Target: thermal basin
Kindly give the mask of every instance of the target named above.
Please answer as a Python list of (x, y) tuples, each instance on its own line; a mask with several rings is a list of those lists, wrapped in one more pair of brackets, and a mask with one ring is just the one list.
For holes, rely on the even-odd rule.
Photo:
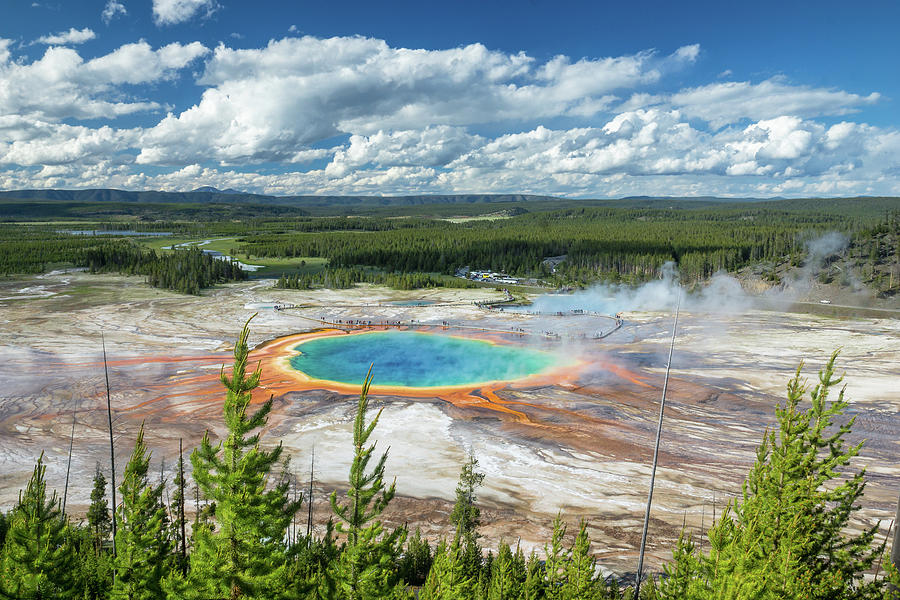
[(290, 366), (311, 379), (353, 385), (361, 385), (370, 365), (374, 363), (374, 385), (378, 387), (407, 388), (455, 388), (504, 381), (513, 381), (543, 374), (558, 367), (565, 366), (570, 362), (556, 354), (526, 347), (508, 345), (480, 339), (414, 331), (388, 330), (309, 338), (294, 346), (295, 355), (289, 358)]

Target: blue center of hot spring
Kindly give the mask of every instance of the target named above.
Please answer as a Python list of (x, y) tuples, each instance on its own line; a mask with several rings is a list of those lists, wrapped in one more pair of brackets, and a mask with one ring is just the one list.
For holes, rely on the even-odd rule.
[(295, 346), (299, 354), (290, 358), (291, 366), (312, 378), (356, 385), (362, 384), (370, 364), (374, 363), (374, 386), (437, 387), (469, 385), (494, 381), (507, 381), (529, 376), (559, 365), (561, 361), (552, 354), (532, 349), (493, 344), (485, 341), (444, 335), (405, 331), (386, 331), (316, 338)]

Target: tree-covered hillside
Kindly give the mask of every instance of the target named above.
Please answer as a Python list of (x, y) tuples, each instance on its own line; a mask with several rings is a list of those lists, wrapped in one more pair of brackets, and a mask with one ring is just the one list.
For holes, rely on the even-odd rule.
[[(325, 257), (333, 268), (370, 267), (396, 273), (428, 272), (448, 274), (462, 266), (505, 272), (519, 277), (538, 277), (566, 284), (584, 284), (599, 280), (639, 281), (657, 277), (664, 262), (675, 261), (684, 280), (697, 282), (720, 270), (733, 271), (750, 264), (800, 261), (805, 254), (807, 241), (832, 229), (857, 237), (896, 213), (882, 213), (858, 201), (846, 201), (843, 206), (815, 210), (795, 201), (770, 205), (757, 204), (691, 209), (577, 208), (525, 214), (502, 220), (436, 224), (432, 221), (413, 227), (378, 230), (363, 236), (346, 231), (268, 233), (241, 237), (239, 251), (251, 257)], [(546, 257), (566, 256), (551, 274)]]
[(175, 250), (167, 253), (157, 252), (129, 240), (110, 236), (95, 236), (73, 235), (46, 230), (0, 228), (0, 232), (6, 231), (8, 236), (0, 240), (0, 275), (40, 273), (56, 268), (84, 268), (94, 273), (120, 273), (128, 275), (143, 275), (151, 286), (197, 295), (202, 289), (215, 284), (245, 279), (246, 275), (234, 261), (219, 260), (195, 247)]
[[(157, 250), (148, 236), (168, 235), (176, 242), (228, 239), (224, 252), (249, 264), (256, 259), (265, 265), (260, 277), (306, 276), (310, 286), (334, 281), (346, 285), (367, 281), (402, 282), (403, 288), (418, 280), (430, 285), (466, 266), (540, 281), (552, 286), (578, 286), (600, 281), (638, 282), (656, 277), (665, 262), (675, 262), (684, 282), (700, 282), (721, 270), (732, 272), (752, 266), (776, 278), (780, 267), (803, 264), (809, 242), (828, 231), (839, 232), (851, 241), (850, 253), (863, 281), (885, 296), (900, 290), (900, 260), (896, 254), (899, 198), (853, 198), (736, 202), (671, 199), (631, 199), (615, 201), (535, 200), (368, 206), (352, 215), (353, 205), (339, 204), (315, 209), (323, 212), (314, 216), (294, 207), (280, 205), (113, 202), (0, 201), (0, 216), (9, 221), (0, 227), (0, 274), (36, 273), (59, 266), (84, 266), (85, 251), (115, 244), (120, 250), (136, 243)], [(69, 230), (112, 231), (103, 237), (70, 235)], [(329, 275), (297, 267), (313, 258)], [(176, 272), (162, 278), (178, 281), (184, 274)], [(168, 264), (158, 252), (163, 269)]]

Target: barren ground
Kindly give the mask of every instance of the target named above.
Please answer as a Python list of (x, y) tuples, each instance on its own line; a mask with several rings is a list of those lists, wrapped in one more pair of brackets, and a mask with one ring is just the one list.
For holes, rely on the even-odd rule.
[[(124, 467), (139, 423), (145, 422), (154, 463), (170, 481), (180, 437), (190, 450), (208, 428), (221, 433), (220, 389), (214, 380), (242, 323), (254, 312), (253, 304), (277, 302), (316, 306), (283, 311), (261, 308), (252, 326), (251, 346), (322, 327), (317, 318), (414, 322), (417, 327), (449, 323), (454, 334), (486, 335), (475, 330), (522, 330), (526, 335), (506, 336), (511, 343), (528, 343), (581, 357), (592, 365), (573, 378), (536, 387), (507, 386), (495, 391), (496, 401), (471, 405), (446, 398), (375, 397), (374, 403), (385, 408), (377, 433), (380, 448), (391, 448), (386, 471), (397, 478), (398, 497), (386, 520), (420, 526), (432, 539), (446, 534), (458, 470), (471, 451), (487, 476), (480, 498), (487, 543), (520, 541), (526, 549), (548, 540), (551, 521), (559, 510), (571, 524), (586, 517), (602, 567), (621, 573), (634, 570), (671, 322), (667, 314), (626, 313), (624, 327), (602, 340), (591, 339), (595, 332), (610, 329), (610, 321), (587, 316), (548, 317), (483, 310), (472, 303), (502, 296), (490, 289), (401, 292), (365, 286), (353, 290), (279, 291), (263, 280), (224, 286), (196, 299), (149, 288), (138, 278), (62, 273), (0, 283), (0, 329), (5, 360), (0, 368), (0, 507), (11, 507), (41, 451), (45, 451), (50, 485), (62, 492), (73, 412), (77, 407), (72, 477), (68, 493), (69, 512), (79, 516), (86, 510), (95, 463), (108, 458), (100, 333), (106, 337), (119, 463)], [(774, 406), (801, 360), (811, 380), (833, 349), (842, 348), (839, 368), (846, 371), (847, 396), (856, 419), (854, 438), (867, 440), (857, 465), (866, 465), (870, 479), (859, 524), (891, 520), (900, 487), (900, 385), (900, 321), (874, 318), (855, 319), (752, 310), (734, 314), (681, 314), (650, 531), (651, 567), (666, 559), (683, 523), (697, 531), (737, 495), (764, 431), (774, 423)], [(264, 372), (264, 385), (277, 394), (264, 443), (283, 442), (302, 487), (307, 485), (311, 450), (315, 446), (315, 522), (320, 526), (327, 519), (326, 496), (346, 479), (350, 458), (350, 430), (355, 398), (328, 390), (286, 391), (284, 381)], [(387, 303), (415, 298), (440, 303), (418, 308)], [(524, 419), (490, 407), (513, 407)], [(491, 398), (488, 391), (475, 391), (475, 398)]]

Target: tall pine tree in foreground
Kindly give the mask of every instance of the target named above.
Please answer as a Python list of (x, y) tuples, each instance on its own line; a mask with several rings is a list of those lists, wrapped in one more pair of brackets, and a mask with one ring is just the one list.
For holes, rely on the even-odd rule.
[(459, 541), (455, 539), (449, 547), (442, 541), (436, 550), (431, 568), (428, 573), (425, 583), (419, 594), (419, 600), (467, 600), (475, 596), (476, 582), (467, 574)]
[(72, 598), (74, 593), (73, 568), (73, 547), (67, 543), (67, 523), (63, 517), (56, 492), (47, 498), (45, 476), (46, 466), (41, 455), (37, 462), (31, 478), (24, 491), (20, 492), (18, 503), (9, 515), (9, 524), (0, 561), (0, 599), (55, 599)]
[(73, 576), (75, 588), (73, 595), (80, 600), (106, 600), (109, 596), (113, 581), (112, 575), (114, 567), (112, 553), (103, 549), (98, 554), (93, 534), (89, 528), (70, 526), (67, 537), (67, 543), (72, 549), (75, 559)]
[(282, 452), (281, 444), (268, 451), (259, 446), (260, 430), (265, 425), (273, 403), (271, 398), (254, 411), (249, 413), (253, 390), (259, 385), (260, 368), (247, 375), (249, 319), (238, 337), (234, 350), (234, 363), (230, 378), (223, 369), (220, 378), (227, 391), (224, 403), (224, 417), (228, 432), (223, 441), (213, 446), (208, 432), (191, 456), (194, 477), (202, 493), (214, 505), (214, 524), (200, 523), (194, 533), (189, 573), (184, 583), (176, 575), (170, 582), (171, 596), (208, 599), (269, 599), (278, 597), (284, 587), (286, 558), (284, 542), (288, 527), (299, 505), (289, 499), (288, 482), (283, 478), (273, 484), (268, 480)]
[(593, 600), (605, 597), (606, 587), (602, 580), (598, 580), (595, 576), (596, 561), (590, 554), (590, 541), (587, 531), (587, 524), (583, 519), (569, 554), (569, 559), (564, 567), (564, 582), (561, 597), (574, 600)]
[(477, 505), (477, 489), (483, 485), (485, 474), (478, 471), (478, 460), (471, 454), (461, 470), (456, 490), (456, 499), (450, 518), (455, 528), (455, 537), (462, 550), (462, 558), (467, 574), (474, 579), (478, 578), (482, 569), (482, 551), (478, 542), (479, 534), (477, 530), (480, 525), (480, 510)]
[(492, 565), (490, 582), (486, 600), (517, 600), (521, 594), (521, 586), (520, 575), (525, 575), (524, 561), (518, 553), (514, 554), (508, 544), (501, 543), (498, 549), (497, 556)]
[(476, 504), (477, 499), (476, 490), (483, 485), (485, 474), (478, 472), (478, 460), (471, 454), (462, 468), (456, 490), (456, 500), (450, 517), (451, 521), (456, 528), (457, 535), (462, 541), (477, 540), (478, 536), (477, 528), (480, 524), (480, 510)]
[(111, 531), (111, 519), (108, 502), (106, 498), (106, 488), (107, 482), (98, 462), (96, 468), (92, 490), (90, 497), (91, 501), (87, 514), (87, 522), (93, 538), (96, 553), (99, 554)]
[(547, 599), (558, 600), (562, 598), (561, 591), (565, 581), (567, 566), (571, 559), (571, 549), (566, 549), (563, 543), (567, 528), (559, 512), (553, 522), (553, 531), (549, 545), (545, 545), (544, 584)]
[(148, 477), (150, 455), (144, 442), (144, 429), (143, 424), (139, 431), (133, 452), (124, 472), (123, 481), (119, 489), (121, 493), (118, 526), (115, 538), (116, 550), (115, 568), (116, 574), (111, 596), (115, 600), (152, 600), (164, 598), (161, 581), (168, 566), (168, 559), (171, 546), (168, 536), (168, 523), (166, 510), (162, 502), (163, 482), (152, 486)]
[(522, 594), (522, 600), (542, 600), (545, 596), (543, 582), (543, 565), (535, 550), (532, 550), (526, 564), (525, 579), (523, 583)]
[(186, 482), (184, 470), (184, 461), (181, 438), (179, 441), (179, 456), (176, 466), (176, 471), (173, 483), (175, 487), (172, 498), (172, 537), (175, 543), (175, 568), (183, 575), (187, 575), (188, 561), (185, 504), (186, 506)]
[(349, 475), (349, 486), (346, 504), (338, 503), (336, 491), (330, 498), (332, 509), (339, 519), (338, 531), (347, 535), (347, 543), (338, 563), (330, 574), (334, 585), (325, 585), (325, 596), (350, 600), (365, 600), (405, 596), (405, 585), (399, 579), (396, 565), (407, 531), (402, 528), (386, 533), (379, 518), (395, 494), (395, 483), (385, 487), (384, 474), (387, 452), (383, 453), (377, 463), (368, 471), (376, 444), (365, 447), (381, 415), (381, 409), (370, 424), (365, 422), (368, 405), (368, 392), (372, 379), (371, 366), (362, 387), (353, 429), (354, 456)]
[(667, 578), (659, 582), (659, 597), (666, 599), (703, 600), (714, 598), (789, 598), (849, 600), (881, 597), (883, 582), (863, 580), (863, 573), (870, 569), (882, 550), (874, 543), (877, 525), (852, 534), (847, 529), (863, 495), (865, 470), (848, 474), (848, 463), (858, 454), (862, 444), (848, 446), (845, 439), (854, 421), (836, 423), (848, 406), (842, 389), (834, 402), (828, 402), (829, 392), (843, 380), (834, 375), (835, 352), (819, 375), (819, 382), (810, 392), (811, 407), (805, 410), (799, 406), (809, 388), (798, 372), (788, 385), (786, 404), (777, 408), (778, 430), (767, 432), (757, 452), (757, 460), (744, 484), (742, 500), (731, 505), (709, 532), (710, 554), (700, 552), (684, 535), (675, 549), (673, 563), (666, 567)]
[(400, 575), (408, 584), (418, 586), (424, 583), (432, 563), (432, 556), (429, 543), (421, 535), (420, 529), (417, 528), (412, 537), (408, 537), (407, 542), (406, 550), (401, 558), (399, 565)]

